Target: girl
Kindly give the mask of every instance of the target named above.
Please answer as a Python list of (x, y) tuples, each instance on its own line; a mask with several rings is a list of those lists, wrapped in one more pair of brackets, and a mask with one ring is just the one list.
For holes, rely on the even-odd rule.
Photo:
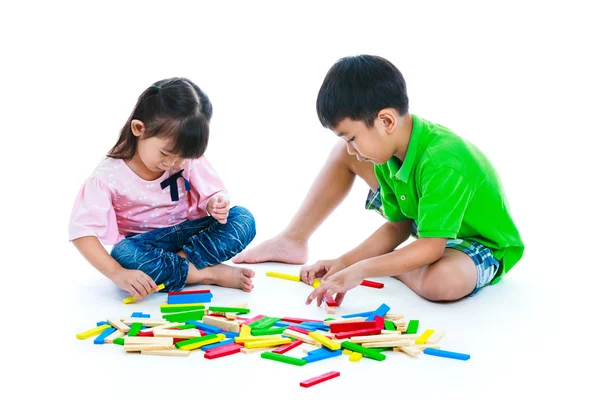
[[(84, 184), (75, 202), (69, 225), (69, 239), (91, 264), (120, 288), (139, 298), (157, 290), (157, 284), (163, 283), (167, 291), (179, 291), (187, 283), (211, 284), (251, 291), (254, 271), (221, 264), (243, 250), (255, 236), (255, 222), (251, 213), (243, 207), (230, 207), (229, 197), (223, 184), (209, 162), (203, 155), (207, 147), (212, 106), (206, 94), (189, 79), (175, 78), (156, 82), (142, 93), (132, 113), (121, 131), (118, 141)], [(100, 243), (114, 245), (110, 255)]]

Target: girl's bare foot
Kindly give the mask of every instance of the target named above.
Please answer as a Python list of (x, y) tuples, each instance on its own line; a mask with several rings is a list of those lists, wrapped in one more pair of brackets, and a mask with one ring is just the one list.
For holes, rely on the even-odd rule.
[(190, 262), (189, 265), (188, 277), (186, 283), (199, 283), (211, 285), (215, 285), (232, 288), (240, 289), (249, 293), (254, 287), (252, 283), (252, 278), (255, 274), (253, 270), (245, 268), (236, 267), (223, 264), (219, 264), (199, 270)]
[(232, 258), (232, 262), (237, 263), (245, 263), (249, 264), (266, 262), (271, 261), (292, 264), (305, 264), (308, 258), (308, 246), (306, 242), (294, 240), (282, 234), (277, 236), (262, 243), (256, 247), (245, 251)]

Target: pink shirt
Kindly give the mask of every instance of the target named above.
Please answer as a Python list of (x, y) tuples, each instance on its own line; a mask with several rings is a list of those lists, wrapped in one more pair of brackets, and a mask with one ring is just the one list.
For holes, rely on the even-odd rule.
[[(107, 158), (100, 163), (84, 184), (77, 197), (73, 208), (69, 226), (69, 241), (86, 236), (97, 236), (104, 244), (114, 245), (128, 235), (147, 232), (155, 229), (173, 226), (185, 221), (207, 216), (206, 206), (211, 197), (218, 193), (227, 193), (224, 185), (211, 165), (205, 157), (193, 160), (186, 160), (180, 165), (166, 172), (158, 180), (146, 181), (133, 172), (122, 159)], [(179, 198), (176, 202), (172, 200), (170, 187), (161, 188), (161, 182), (183, 168), (182, 176), (190, 182), (191, 190), (187, 191), (182, 177), (177, 180)]]

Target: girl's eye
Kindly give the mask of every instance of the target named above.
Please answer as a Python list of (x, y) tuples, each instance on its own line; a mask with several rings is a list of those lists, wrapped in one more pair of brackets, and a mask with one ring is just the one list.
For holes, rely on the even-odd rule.
[(166, 157), (168, 155), (166, 154), (161, 151), (160, 152), (161, 154)]

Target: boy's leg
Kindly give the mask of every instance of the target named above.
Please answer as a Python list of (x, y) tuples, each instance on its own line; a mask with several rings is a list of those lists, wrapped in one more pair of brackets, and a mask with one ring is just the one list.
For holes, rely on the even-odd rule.
[(334, 146), (324, 166), (313, 183), (301, 206), (287, 227), (275, 237), (260, 244), (256, 247), (243, 252), (231, 260), (236, 263), (256, 263), (272, 261), (294, 264), (302, 264), (306, 262), (308, 257), (308, 241), (311, 235), (341, 202), (349, 192), (357, 175), (367, 183), (372, 190), (376, 190), (378, 186), (373, 164), (369, 162), (361, 162), (347, 152), (346, 143), (340, 142)]
[(211, 217), (195, 221), (190, 221), (181, 225), (182, 236), (184, 242), (181, 250), (176, 254), (189, 260), (188, 265), (187, 283), (193, 283), (214, 284), (226, 287), (239, 288), (245, 291), (250, 291), (253, 287), (251, 278), (255, 275), (253, 270), (221, 264), (244, 249), (252, 240), (256, 234), (254, 216), (246, 209), (240, 206), (231, 208), (226, 224), (221, 224)]

